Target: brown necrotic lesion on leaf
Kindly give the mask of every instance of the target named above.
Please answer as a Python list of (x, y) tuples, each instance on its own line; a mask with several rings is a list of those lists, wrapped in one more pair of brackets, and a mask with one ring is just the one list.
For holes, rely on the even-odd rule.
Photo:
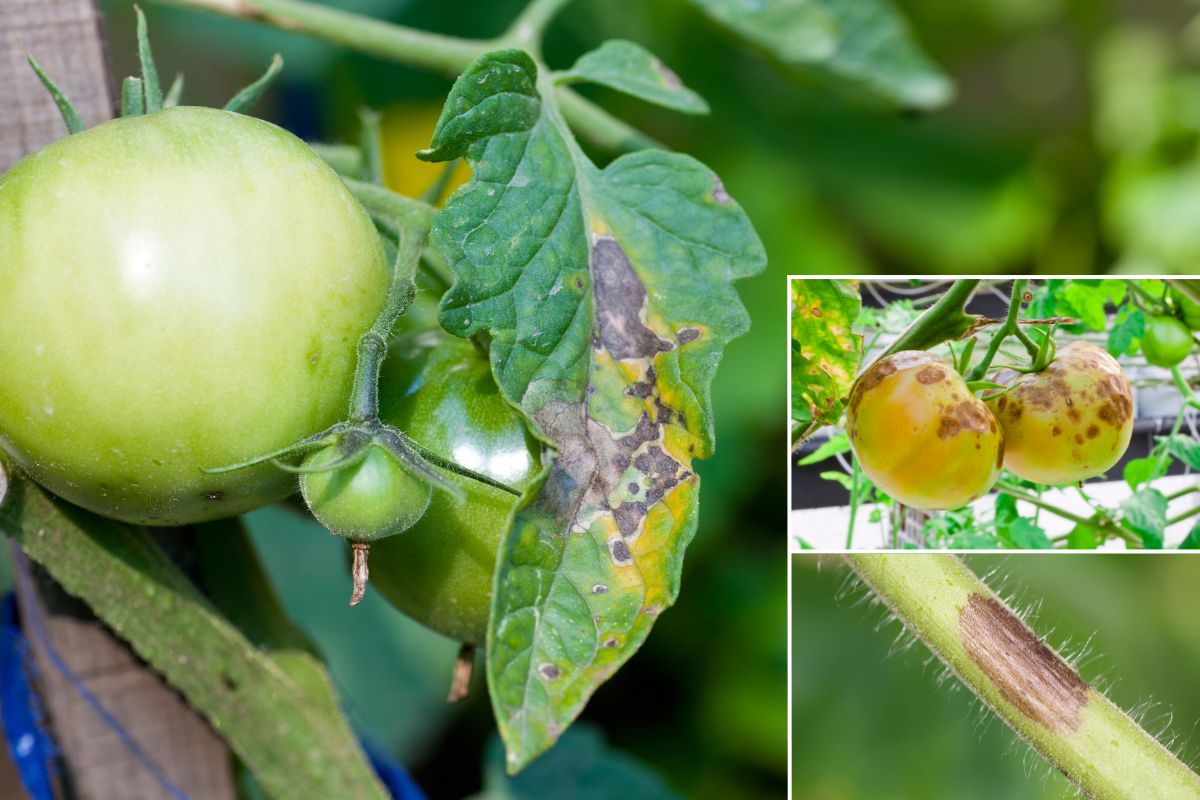
[(1079, 729), (1082, 711), (1088, 701), (1088, 684), (1051, 648), (1038, 638), (1020, 618), (997, 599), (973, 593), (968, 603), (959, 614), (960, 636), (967, 654), (997, 688), (1004, 700), (1028, 718), (1057, 734), (1067, 734)]

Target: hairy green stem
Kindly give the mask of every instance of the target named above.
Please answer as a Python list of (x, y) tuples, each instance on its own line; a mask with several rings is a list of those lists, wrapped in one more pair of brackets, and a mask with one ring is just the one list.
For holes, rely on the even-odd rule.
[(845, 546), (846, 551), (852, 549), (855, 525), (859, 502), (859, 487), (860, 467), (857, 459), (852, 457), (852, 477), (850, 498), (849, 521)]
[(573, 0), (532, 0), (514, 21), (500, 41), (505, 42), (515, 47), (525, 49), (537, 58), (541, 58), (541, 41), (545, 30), (556, 14)]
[[(517, 44), (504, 37), (494, 40), (475, 40), (436, 34), (377, 20), (303, 0), (157, 0), (162, 3), (200, 9), (262, 23), (308, 36), (366, 54), (455, 77), (477, 58), (492, 50)], [(565, 116), (582, 137), (595, 146), (608, 151), (623, 152), (655, 146), (653, 140), (566, 87), (559, 87), (557, 91)], [(536, 12), (551, 15), (560, 0), (540, 0)], [(535, 55), (540, 48), (529, 45)]]
[(963, 683), (1016, 733), (1088, 796), (1100, 800), (1193, 800), (1200, 796), (1200, 778), (1102, 693), (1085, 682), (1068, 662), (1048, 646), (956, 556), (942, 554), (852, 554), (845, 556), (848, 564), (909, 630), (920, 639)]
[(397, 320), (406, 312), (415, 294), (414, 276), (426, 236), (422, 233), (416, 236), (409, 234), (408, 240), (403, 239), (399, 242), (395, 268), (385, 307), (367, 332), (363, 334), (358, 343), (356, 371), (350, 401), (350, 422), (360, 423), (379, 419), (379, 381), (381, 368), (388, 351), (388, 343)]
[(976, 279), (957, 280), (940, 298), (936, 303), (921, 314), (881, 355), (885, 356), (905, 350), (925, 350), (944, 342), (959, 339), (970, 331), (977, 319), (964, 311), (966, 305), (981, 281)]

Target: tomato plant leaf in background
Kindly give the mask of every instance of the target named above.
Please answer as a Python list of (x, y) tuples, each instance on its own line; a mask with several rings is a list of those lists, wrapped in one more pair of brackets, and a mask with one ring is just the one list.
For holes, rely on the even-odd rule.
[(1063, 287), (1059, 305), (1061, 309), (1065, 301), (1067, 313), (1077, 319), (1088, 328), (1095, 331), (1102, 331), (1107, 328), (1106, 305), (1110, 302), (1114, 304), (1120, 304), (1125, 296), (1125, 285), (1123, 281), (1109, 280), (1072, 280)]
[(928, 109), (943, 106), (953, 96), (953, 85), (947, 76), (921, 51), (907, 23), (888, 0), (736, 0), (692, 0), (714, 20), (786, 64), (859, 86), (878, 96), (905, 107)]
[(1167, 520), (1167, 510), (1168, 502), (1162, 492), (1156, 489), (1145, 489), (1122, 501), (1120, 505), (1125, 523), (1140, 535), (1146, 548), (1157, 549), (1162, 547)]
[(676, 74), (651, 53), (637, 43), (621, 40), (610, 40), (579, 58), (571, 69), (555, 77), (559, 83), (589, 82), (605, 86), (666, 108), (690, 114), (708, 114), (709, 107), (702, 97), (685, 86)]
[(657, 616), (676, 599), (684, 550), (696, 530), (699, 479), (691, 469), (692, 459), (711, 456), (715, 442), (709, 390), (725, 344), (748, 329), (749, 318), (731, 282), (763, 270), (766, 254), (747, 217), (708, 168), (686, 155), (647, 149), (623, 156), (599, 170), (582, 152), (553, 104), (552, 84), (525, 52), (510, 50), (487, 54), (466, 69), (450, 93), (425, 159), (443, 160), (465, 155), (473, 170), (472, 180), (453, 195), (434, 221), (431, 240), (456, 277), (441, 303), (441, 323), (459, 337), (490, 333), (492, 371), (504, 396), (523, 411), (556, 453), (500, 545), (487, 647), (487, 681), (511, 772), (519, 770), (558, 739), (596, 689), (639, 648)]
[(1163, 437), (1156, 437), (1156, 442), (1161, 446), (1165, 446), (1170, 455), (1186, 464), (1193, 470), (1200, 470), (1200, 443), (1188, 436), (1180, 435)]
[(1141, 310), (1129, 305), (1123, 305), (1118, 312), (1109, 331), (1106, 347), (1109, 353), (1115, 357), (1132, 354), (1136, 351), (1141, 338), (1145, 332), (1145, 315)]
[(861, 307), (861, 298), (854, 281), (841, 280), (793, 280), (791, 288), (792, 417), (796, 424), (797, 442), (802, 441), (823, 425), (836, 423), (840, 417), (864, 351), (862, 337), (852, 331), (852, 325)]
[(1186, 537), (1179, 545), (1179, 549), (1200, 549), (1200, 522), (1197, 522)]
[(502, 743), (495, 737), (489, 742), (484, 755), (484, 791), (475, 800), (515, 800), (519, 798), (540, 798), (569, 797), (573, 800), (603, 800), (614, 797), (627, 797), (642, 800), (677, 800), (678, 796), (659, 775), (628, 754), (608, 745), (600, 729), (581, 722), (565, 733), (556, 748), (518, 776), (510, 777), (505, 774), (505, 763)]
[(1167, 462), (1159, 458), (1153, 452), (1150, 456), (1142, 458), (1132, 459), (1125, 464), (1123, 471), (1123, 477), (1132, 490), (1136, 490), (1139, 485), (1149, 482), (1164, 475), (1166, 471)]

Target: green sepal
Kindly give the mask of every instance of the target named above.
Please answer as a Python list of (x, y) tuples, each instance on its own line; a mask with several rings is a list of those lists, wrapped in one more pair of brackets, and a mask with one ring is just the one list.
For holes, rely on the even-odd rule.
[(265, 73), (258, 79), (242, 89), (224, 106), (224, 110), (237, 113), (245, 113), (254, 106), (262, 95), (283, 69), (283, 60), (280, 54), (276, 53), (273, 57)]
[(27, 61), (51, 96), (59, 110), (70, 135), (84, 131), (85, 127), (73, 103), (68, 99), (54, 82), (42, 69), (31, 55)]
[(135, 5), (134, 9), (137, 17), (137, 33), (138, 53), (142, 71), (141, 79), (144, 98), (144, 113), (151, 113), (161, 110), (163, 106), (163, 96), (149, 41), (146, 19), (144, 14), (139, 6)]

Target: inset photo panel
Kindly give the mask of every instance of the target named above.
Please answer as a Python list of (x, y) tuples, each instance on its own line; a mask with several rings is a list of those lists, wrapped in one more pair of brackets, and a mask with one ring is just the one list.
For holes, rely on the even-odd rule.
[(1200, 673), (1200, 630), (1194, 615), (1200, 604), (1200, 558), (1181, 555), (1083, 554), (966, 554), (916, 551), (792, 555), (792, 800), (1063, 800), (1084, 797), (1100, 800), (1193, 800), (1200, 796), (1200, 778), (1193, 769), (1199, 758), (1200, 693), (1195, 692), (1195, 676)]
[(1200, 548), (1200, 441), (1197, 434), (1200, 376), (1200, 280), (1146, 277), (1108, 278), (793, 278), (789, 282), (791, 492), (788, 537), (793, 552), (877, 549), (1151, 550)]

